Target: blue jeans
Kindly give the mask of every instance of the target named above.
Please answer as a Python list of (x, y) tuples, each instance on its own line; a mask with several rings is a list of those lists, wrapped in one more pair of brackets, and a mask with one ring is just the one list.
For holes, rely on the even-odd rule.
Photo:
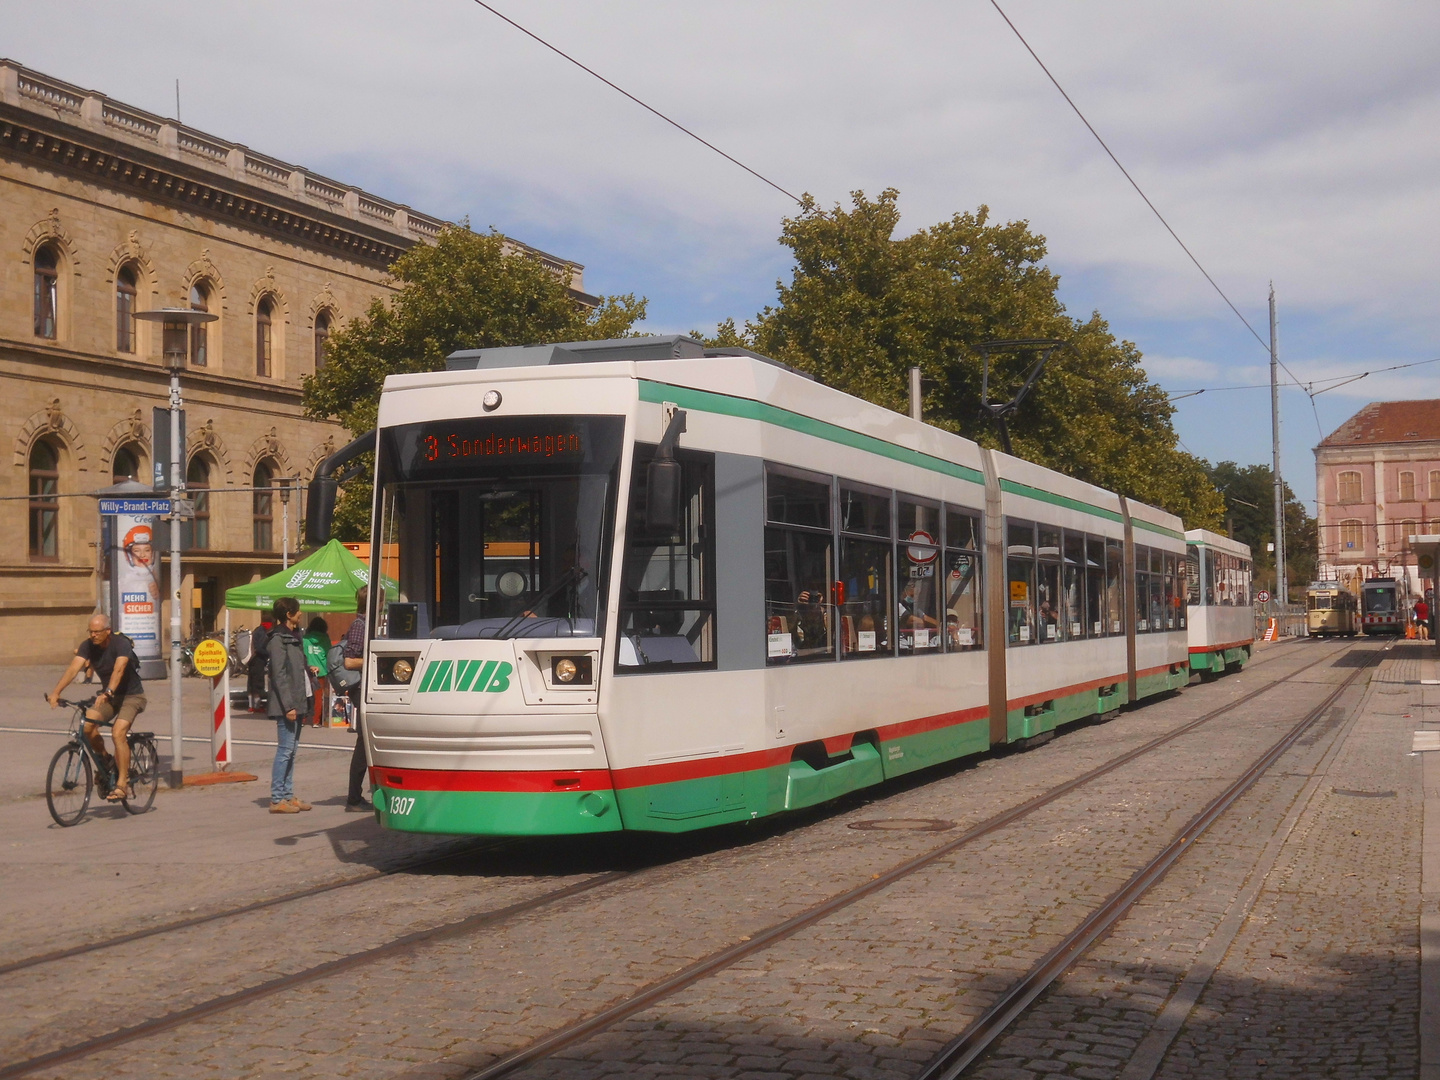
[(272, 768), (271, 797), (272, 805), (294, 798), (293, 777), (295, 759), (301, 728), (301, 720), (298, 715), (295, 721), (277, 719), (277, 750)]

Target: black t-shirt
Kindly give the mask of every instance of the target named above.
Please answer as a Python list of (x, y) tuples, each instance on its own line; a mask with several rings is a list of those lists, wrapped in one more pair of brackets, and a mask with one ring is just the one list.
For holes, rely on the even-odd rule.
[(83, 641), (76, 651), (76, 655), (88, 661), (100, 679), (103, 686), (108, 688), (117, 660), (123, 657), (127, 660), (121, 682), (112, 701), (117, 706), (128, 695), (144, 695), (143, 685), (138, 670), (139, 663), (132, 643), (125, 635), (112, 632), (103, 648), (91, 640)]

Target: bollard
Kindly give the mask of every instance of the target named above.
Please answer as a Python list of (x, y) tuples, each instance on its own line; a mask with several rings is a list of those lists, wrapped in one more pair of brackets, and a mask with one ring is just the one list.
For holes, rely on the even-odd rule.
[(226, 670), (212, 678), (212, 762), (214, 771), (222, 771), (231, 765), (230, 728), (229, 670), (227, 665)]

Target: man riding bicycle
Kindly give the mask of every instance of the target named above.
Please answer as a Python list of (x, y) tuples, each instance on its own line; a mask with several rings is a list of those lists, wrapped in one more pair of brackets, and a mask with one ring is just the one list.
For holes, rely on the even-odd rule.
[(118, 802), (130, 794), (129, 776), (130, 752), (127, 735), (136, 717), (145, 709), (146, 701), (133, 645), (125, 635), (113, 633), (108, 615), (96, 614), (89, 619), (87, 640), (81, 643), (65, 672), (47, 699), (53, 708), (59, 705), (58, 698), (68, 684), (88, 665), (95, 671), (104, 687), (86, 713), (85, 735), (101, 759), (108, 759), (98, 725), (113, 720), (112, 736), (118, 773), (117, 785), (106, 795), (107, 801)]

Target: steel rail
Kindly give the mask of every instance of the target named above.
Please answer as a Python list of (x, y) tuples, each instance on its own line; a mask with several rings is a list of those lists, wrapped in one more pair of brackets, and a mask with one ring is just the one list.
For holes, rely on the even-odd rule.
[(269, 908), (396, 875), (411, 872), (425, 867), (502, 847), (514, 841), (505, 840), (468, 845), (457, 850), (406, 862), (392, 867), (297, 890), (232, 908), (186, 918), (95, 941), (0, 964), (0, 976), (73, 957), (82, 955), (227, 918), (234, 918)]
[[(1073, 791), (1186, 734), (1347, 650), (1348, 646), (1317, 659), (1291, 673), (1237, 699), (1024, 802), (986, 819), (940, 847), (900, 864), (857, 887), (831, 897), (786, 920), (716, 952), (590, 1016), (560, 1028), (474, 1072), (465, 1074), (462, 1080), (498, 1080), (532, 1064), (565, 1047), (580, 1042), (691, 985), (777, 943), (955, 852), (960, 848), (1016, 822)], [(1346, 679), (1345, 687), (1365, 668), (1359, 668)]]
[[(980, 823), (940, 847), (897, 866), (857, 888), (835, 896), (794, 917), (719, 952), (589, 1018), (563, 1028), (471, 1075), (464, 1080), (478, 1080), (507, 1074), (563, 1046), (577, 1042), (664, 997), (788, 936), (948, 855), (960, 847), (1019, 820), (1068, 793), (1221, 716), (1348, 650), (1349, 643), (1285, 675), (1109, 761)], [(284, 976), (0, 1068), (0, 1080), (6, 1080), (77, 1059), (223, 1012), (229, 1009), (429, 943), (459, 936), (632, 876), (642, 871), (619, 871), (601, 875), (531, 899), (429, 929), (410, 933), (381, 945)], [(287, 901), (283, 897), (247, 906), (246, 911)], [(332, 888), (384, 876), (379, 874), (328, 886)], [(186, 922), (185, 926), (225, 916), (221, 913)]]
[(914, 1080), (954, 1080), (973, 1064), (1037, 998), (1093, 945), (1105, 937), (1143, 895), (1163, 878), (1170, 869), (1231, 806), (1255, 785), (1262, 775), (1320, 719), (1361, 674), (1375, 666), (1373, 662), (1357, 668), (1231, 784), (1195, 815), (1169, 844), (1100, 905), (928, 1063)]

